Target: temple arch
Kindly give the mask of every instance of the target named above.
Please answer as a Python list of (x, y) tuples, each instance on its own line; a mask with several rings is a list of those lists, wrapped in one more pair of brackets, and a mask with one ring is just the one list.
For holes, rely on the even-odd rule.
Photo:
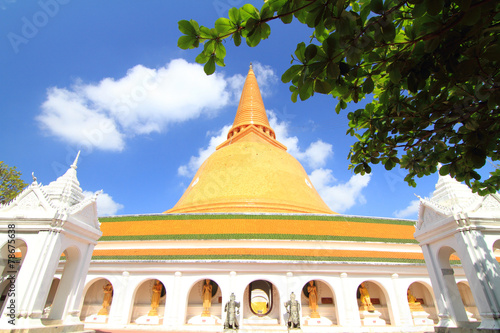
[(55, 295), (60, 282), (60, 279), (56, 277), (53, 278), (49, 291), (49, 293), (46, 300), (43, 311), (42, 318), (48, 318), (48, 316), (52, 307), (52, 305), (54, 301)]
[(495, 257), (500, 257), (500, 239), (499, 239), (495, 241), (494, 242), (492, 246), (492, 250)]
[[(80, 320), (83, 322), (107, 322), (106, 310), (109, 315), (109, 310), (112, 304), (113, 298), (113, 293), (111, 290), (111, 296), (109, 300), (109, 304), (104, 311), (103, 308), (103, 304), (105, 300), (105, 289), (111, 287), (112, 291), (113, 289), (112, 283), (108, 279), (104, 278), (96, 278), (88, 283), (84, 291), (84, 297), (81, 308), (80, 315)], [(102, 316), (106, 317), (100, 317), (99, 312)]]
[[(61, 320), (67, 305), (69, 297), (74, 291), (74, 282), (77, 278), (76, 274), (79, 270), (81, 255), (79, 248), (75, 246), (70, 246), (62, 252), (60, 263), (63, 263), (63, 272), (59, 283), (58, 283), (49, 314), (47, 318), (53, 320)], [(44, 304), (46, 304), (49, 295), (48, 293)]]
[(482, 321), (478, 310), (471, 290), (469, 285), (467, 281), (461, 281), (457, 283), (458, 290), (468, 318), (471, 322)]
[(370, 280), (371, 281), (364, 281), (358, 285), (356, 294), (357, 302), (358, 302), (360, 318), (363, 326), (375, 326), (392, 325), (393, 316), (392, 309), (386, 289), (378, 282)]
[[(7, 273), (9, 270), (9, 255), (14, 255), (14, 259), (18, 265), (14, 271), (19, 272), (26, 257), (28, 248), (27, 244), (24, 240), (20, 238), (16, 238), (14, 242), (9, 243), (10, 239), (6, 242), (5, 242), (0, 251), (1, 255), (0, 257), (1, 262), (0, 271), (2, 272), (2, 276), (8, 275)], [(12, 254), (12, 249), (15, 251)]]
[(455, 277), (455, 272), (452, 265), (460, 265), (461, 263), (460, 258), (459, 258), (455, 249), (449, 246), (441, 246), (437, 252), (436, 255), (440, 270), (443, 277), (444, 289), (447, 294), (450, 301), (448, 306), (452, 307), (454, 312), (457, 317), (457, 324), (461, 325), (462, 322), (470, 321), (466, 313), (466, 310)]
[(223, 312), (222, 293), (220, 286), (217, 282), (209, 278), (205, 278), (195, 282), (188, 293), (186, 317), (185, 319), (188, 324), (207, 324), (209, 323), (218, 324), (222, 323), (221, 318)]
[(166, 298), (166, 290), (164, 284), (160, 280), (151, 278), (145, 280), (138, 284), (133, 294), (133, 302), (130, 310), (128, 323), (147, 324), (162, 324), (164, 318)]
[[(6, 302), (8, 299), (8, 292), (11, 287), (11, 281), (9, 278), (13, 270), (15, 280), (16, 280), (27, 254), (28, 248), (27, 244), (22, 238), (16, 238), (14, 242), (9, 243), (10, 239), (0, 248), (0, 264), (1, 262), (0, 270), (2, 273), (0, 276), (4, 279), (0, 284), (0, 317), (2, 316)], [(9, 266), (14, 262), (14, 267)]]
[(429, 284), (421, 281), (412, 282), (407, 289), (407, 298), (414, 323), (414, 325), (433, 325), (438, 323), (439, 319), (435, 300), (433, 295), (432, 288)]
[[(319, 318), (322, 325), (338, 325), (338, 313), (336, 296), (331, 286), (326, 282), (322, 280), (310, 280), (303, 286), (301, 294), (301, 301), (302, 315), (305, 319), (304, 324), (308, 326), (308, 319)], [(313, 286), (316, 288), (317, 302), (317, 314), (314, 315), (310, 305), (310, 301), (309, 292)], [(310, 285), (312, 281), (314, 285)]]
[(272, 282), (265, 280), (254, 280), (248, 284), (244, 291), (242, 306), (243, 308), (243, 320), (245, 324), (268, 325), (272, 324), (277, 325), (280, 321), (280, 305), (281, 305), (279, 292)]

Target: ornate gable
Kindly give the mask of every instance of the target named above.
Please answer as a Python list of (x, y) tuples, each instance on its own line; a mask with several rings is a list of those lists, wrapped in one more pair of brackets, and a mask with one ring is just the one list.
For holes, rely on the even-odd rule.
[(460, 183), (448, 175), (444, 176), (440, 175), (434, 192), (432, 198), (420, 198), (419, 218), (416, 226), (417, 230), (425, 229), (434, 228), (448, 220), (451, 217), (458, 221), (469, 223), (476, 223), (469, 221), (469, 215), (479, 216), (489, 217), (493, 212), (496, 217), (500, 211), (500, 196), (497, 194), (491, 194), (484, 197), (472, 192), (470, 188), (465, 185)]
[(0, 218), (5, 218), (15, 220), (21, 219), (38, 220), (53, 220), (70, 221), (86, 229), (95, 229), (100, 234), (100, 225), (98, 220), (96, 200), (98, 193), (86, 198), (83, 193), (76, 175), (77, 164), (79, 153), (77, 157), (66, 173), (48, 185), (44, 186), (37, 182), (36, 178), (33, 175), (33, 182), (20, 194), (16, 198), (6, 205), (0, 205)]
[(5, 216), (21, 218), (27, 218), (35, 216), (45, 218), (52, 218), (57, 210), (51, 204), (46, 194), (43, 190), (41, 184), (37, 183), (35, 179), (26, 189), (13, 200), (7, 204), (0, 207), (0, 216)]

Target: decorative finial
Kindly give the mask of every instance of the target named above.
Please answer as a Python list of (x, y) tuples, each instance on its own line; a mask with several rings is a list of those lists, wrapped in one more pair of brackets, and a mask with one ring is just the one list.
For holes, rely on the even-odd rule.
[(251, 61), (250, 64), (249, 69), (252, 70), (253, 70), (252, 63)]
[(35, 176), (33, 171), (32, 173), (33, 183), (36, 183), (37, 182), (37, 178)]
[(79, 150), (75, 159), (72, 165), (71, 164), (71, 168), (75, 169), (76, 171), (77, 167), (77, 164), (80, 153), (80, 150)]

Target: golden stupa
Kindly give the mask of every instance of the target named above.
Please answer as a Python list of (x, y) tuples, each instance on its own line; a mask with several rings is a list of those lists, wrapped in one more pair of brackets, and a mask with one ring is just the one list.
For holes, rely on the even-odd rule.
[(234, 122), (225, 142), (218, 146), (216, 150), (200, 167), (186, 191), (174, 207), (164, 213), (246, 212), (314, 213), (327, 214), (334, 214), (319, 196), (302, 165), (286, 151), (286, 147), (276, 140), (275, 132), (270, 126), (255, 75), (251, 65), (245, 82)]

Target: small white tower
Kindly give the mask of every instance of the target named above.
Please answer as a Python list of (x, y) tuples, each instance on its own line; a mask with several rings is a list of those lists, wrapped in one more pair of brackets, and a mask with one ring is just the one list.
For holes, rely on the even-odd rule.
[[(45, 187), (39, 184), (34, 176), (32, 183), (10, 203), (0, 206), (0, 243), (2, 254), (0, 289), (4, 290), (6, 282), (13, 291), (12, 295), (7, 297), (1, 310), (0, 325), (1, 329), (39, 328), (57, 324), (76, 326), (71, 330), (76, 330), (82, 327), (79, 318), (80, 300), (94, 247), (102, 234), (97, 216), (96, 195), (85, 199), (76, 174), (78, 154), (74, 162), (64, 175)], [(64, 269), (46, 319), (42, 319), (42, 315), (55, 273), (60, 261), (64, 264)]]
[(492, 194), (482, 197), (474, 193), (465, 185), (460, 183), (448, 176), (440, 176), (432, 197), (420, 200), (419, 218), (414, 236), (422, 248), (432, 284), (440, 314), (440, 321), (437, 327), (469, 327), (478, 326), (470, 322), (467, 316), (454, 275), (454, 271), (450, 263), (450, 256), (455, 254), (459, 257), (479, 313), (481, 322), (478, 329), (500, 329), (500, 266), (495, 257), (494, 250), (500, 248), (500, 195)]

